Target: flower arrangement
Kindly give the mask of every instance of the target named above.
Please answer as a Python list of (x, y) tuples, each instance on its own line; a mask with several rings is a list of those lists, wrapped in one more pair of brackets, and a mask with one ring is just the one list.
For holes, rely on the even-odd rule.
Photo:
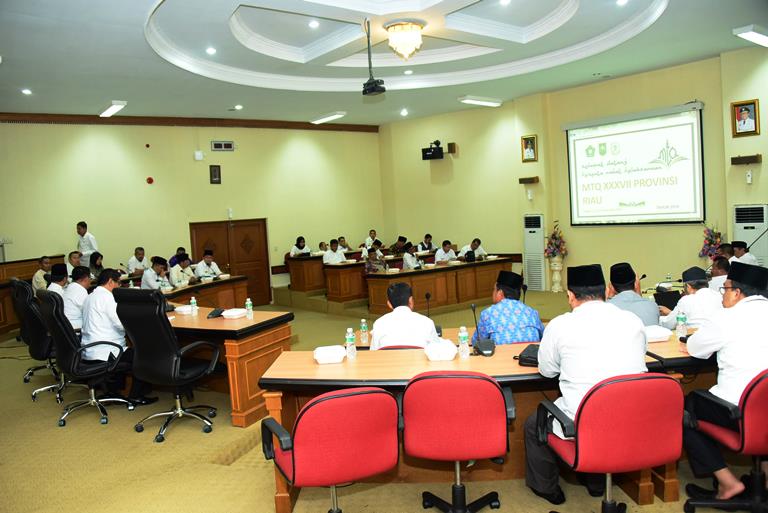
[(565, 238), (563, 238), (563, 234), (559, 227), (559, 222), (555, 221), (553, 229), (547, 239), (547, 243), (544, 252), (545, 258), (551, 258), (559, 256), (564, 257), (568, 254)]
[(714, 228), (706, 227), (703, 231), (704, 235), (703, 245), (698, 254), (699, 257), (706, 257), (710, 259), (714, 259), (717, 253), (717, 251), (722, 241), (722, 234)]

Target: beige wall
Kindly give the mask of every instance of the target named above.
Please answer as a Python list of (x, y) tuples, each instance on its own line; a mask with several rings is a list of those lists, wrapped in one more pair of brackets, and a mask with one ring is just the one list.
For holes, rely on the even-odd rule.
[[(381, 223), (382, 211), (377, 134), (364, 133), (322, 132), (291, 130), (1, 124), (0, 129), (0, 168), (3, 177), (0, 192), (0, 236), (14, 239), (7, 252), (7, 259), (29, 258), (45, 253), (66, 252), (76, 247), (75, 223), (84, 218), (97, 238), (108, 265), (126, 262), (136, 245), (145, 245), (149, 254), (171, 255), (177, 245), (189, 246), (188, 222), (226, 219), (228, 206), (233, 208), (235, 219), (267, 217), (271, 262), (277, 265), (300, 233), (312, 244), (343, 234), (355, 241), (364, 239), (370, 224)], [(234, 140), (237, 146), (233, 153), (213, 153), (208, 150), (211, 139)], [(222, 165), (223, 185), (209, 185), (208, 164)], [(197, 149), (207, 150), (204, 162), (194, 162), (192, 152)], [(156, 180), (151, 186), (144, 181), (149, 175)]]
[[(768, 170), (764, 164), (731, 166), (730, 158), (734, 156), (761, 154), (768, 158), (768, 123), (761, 117), (761, 135), (733, 138), (731, 127), (730, 102), (758, 99), (764, 115), (768, 115), (768, 48), (751, 48), (751, 49), (725, 53), (721, 59), (723, 100), (722, 104), (724, 152), (724, 167), (726, 178), (726, 192), (728, 205), (727, 220), (721, 228), (729, 234), (733, 232), (733, 205), (748, 204), (768, 204), (768, 177), (762, 175)], [(746, 182), (746, 173), (749, 169), (753, 173), (753, 182), (750, 186)]]

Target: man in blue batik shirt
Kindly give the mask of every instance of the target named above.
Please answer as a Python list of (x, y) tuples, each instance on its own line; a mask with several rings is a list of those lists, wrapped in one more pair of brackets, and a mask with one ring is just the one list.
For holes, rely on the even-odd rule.
[(537, 311), (519, 301), (523, 280), (520, 275), (509, 271), (500, 271), (493, 293), (493, 305), (482, 311), (478, 325), (478, 329), (473, 338), (473, 342), (479, 337), (492, 339), (496, 345), (540, 341), (544, 328)]

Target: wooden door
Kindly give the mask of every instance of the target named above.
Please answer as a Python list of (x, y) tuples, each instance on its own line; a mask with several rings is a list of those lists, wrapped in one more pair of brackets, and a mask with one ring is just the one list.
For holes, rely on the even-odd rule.
[(248, 276), (248, 294), (254, 305), (265, 305), (271, 302), (270, 270), (268, 252), (267, 224), (266, 219), (237, 220), (228, 223), (229, 261), (232, 274)]
[(194, 264), (201, 261), (203, 257), (204, 250), (209, 249), (213, 250), (214, 254), (214, 260), (221, 269), (223, 273), (230, 273), (230, 254), (228, 238), (228, 221), (217, 221), (213, 222), (190, 223), (191, 256)]

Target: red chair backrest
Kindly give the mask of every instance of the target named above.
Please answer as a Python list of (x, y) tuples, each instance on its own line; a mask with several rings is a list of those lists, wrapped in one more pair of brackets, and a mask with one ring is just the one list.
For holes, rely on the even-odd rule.
[(741, 453), (749, 455), (758, 455), (763, 456), (768, 454), (768, 369), (756, 376), (747, 386), (742, 394), (739, 404), (742, 415), (741, 425), (742, 447)]
[(399, 448), (398, 443), (398, 409), (396, 399), (383, 389), (371, 387), (335, 391), (318, 396), (304, 406), (297, 417), (293, 432), (293, 485), (298, 486), (326, 486), (360, 480), (389, 470), (397, 464)]
[(644, 373), (618, 376), (604, 380), (592, 387), (582, 400), (575, 417), (576, 433), (576, 454), (573, 468), (580, 472), (603, 473), (628, 472), (660, 465), (680, 459), (682, 445), (683, 409), (684, 401), (682, 388), (676, 380), (664, 374)]
[(503, 456), (508, 450), (508, 435), (506, 417), (506, 404), (500, 387), (494, 379), (482, 373), (455, 371), (436, 371), (419, 374), (410, 380), (404, 392), (402, 408), (404, 423), (403, 435), (405, 452), (411, 456), (440, 461), (463, 461)]

